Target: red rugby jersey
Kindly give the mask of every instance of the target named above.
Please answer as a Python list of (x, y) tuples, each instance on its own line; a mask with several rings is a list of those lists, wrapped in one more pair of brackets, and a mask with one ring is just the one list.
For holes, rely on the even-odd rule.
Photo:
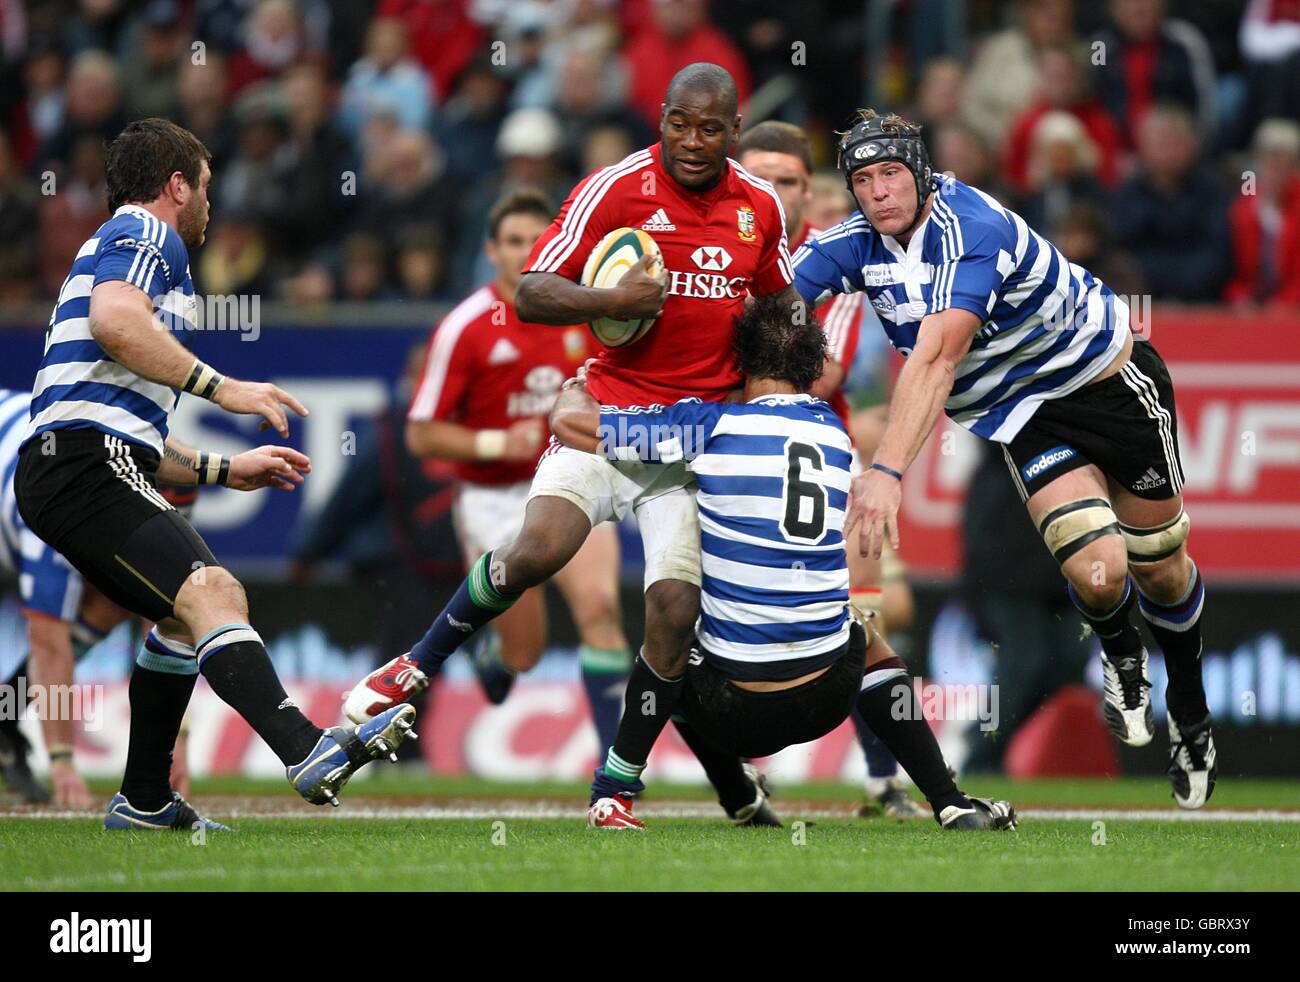
[[(828, 356), (847, 371), (856, 354), (861, 326), (865, 292), (840, 293), (826, 300), (815, 312), (826, 336)], [(851, 435), (849, 424), (850, 409), (841, 384), (830, 397), (829, 403)], [(791, 253), (795, 252), (805, 241), (816, 238), (823, 230), (814, 228), (805, 221), (795, 243), (791, 244)]]
[[(446, 420), (474, 429), (504, 429), (521, 419), (538, 418), (542, 425), (538, 458), (546, 444), (546, 418), (564, 380), (572, 376), (597, 346), (585, 325), (562, 327), (526, 324), (518, 319), (513, 304), (503, 300), (493, 283), (478, 289), (445, 316), (432, 333), (422, 375), (407, 416), (411, 420)], [(537, 457), (524, 461), (454, 461), (453, 465), (459, 479), (477, 484), (504, 485), (532, 479)]]
[(524, 272), (553, 272), (578, 282), (591, 251), (608, 232), (621, 227), (644, 228), (655, 240), (663, 254), (668, 280), (668, 295), (661, 320), (641, 339), (625, 347), (603, 348), (588, 374), (588, 390), (605, 405), (625, 406), (672, 403), (687, 396), (719, 401), (741, 383), (731, 348), (731, 332), (747, 294), (764, 295), (777, 292), (793, 283), (782, 210), (774, 189), (731, 160), (718, 186), (701, 194), (683, 187), (663, 168), (657, 143), (587, 177), (574, 188), (554, 221), (534, 246)]

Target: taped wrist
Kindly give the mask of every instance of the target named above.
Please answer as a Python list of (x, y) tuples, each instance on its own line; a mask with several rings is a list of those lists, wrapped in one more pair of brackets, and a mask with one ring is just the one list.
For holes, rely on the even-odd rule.
[(475, 456), (481, 460), (494, 460), (504, 457), (506, 449), (507, 437), (506, 430), (479, 430), (475, 436)]
[(224, 380), (224, 376), (195, 357), (189, 376), (181, 389), (186, 392), (208, 400), (213, 399), (219, 386)]
[(196, 466), (196, 471), (198, 476), (197, 483), (204, 485), (219, 485), (224, 486), (228, 483), (230, 467), (230, 460), (220, 453), (212, 453), (199, 451)]

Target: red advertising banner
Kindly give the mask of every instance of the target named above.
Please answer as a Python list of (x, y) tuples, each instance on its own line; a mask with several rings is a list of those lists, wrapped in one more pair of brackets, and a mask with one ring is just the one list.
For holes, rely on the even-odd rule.
[[(489, 706), (476, 683), (439, 680), (433, 688), (427, 709), (416, 722), (420, 748), (431, 771), (445, 775), (470, 775), (501, 781), (587, 780), (598, 762), (596, 737), (582, 686), (577, 682), (521, 680), (502, 706)], [(284, 767), (244, 721), (200, 680), (187, 713), (191, 727), (187, 756), (190, 773), (198, 777), (227, 774), (283, 779)], [(84, 687), (86, 714), (76, 740), (77, 767), (86, 776), (117, 777), (124, 767), (129, 735), (128, 685), (125, 681)], [(865, 776), (864, 757), (848, 720), (819, 740), (786, 749), (762, 762), (763, 769), (784, 784), (816, 780), (842, 780), (859, 784)], [(959, 760), (955, 734), (978, 718), (981, 707), (971, 704), (963, 687), (930, 686), (920, 690), (923, 712), (958, 720), (930, 722), (950, 758)], [(705, 773), (671, 725), (659, 739), (649, 759), (657, 782), (703, 783)], [(343, 722), (339, 709), (347, 684), (287, 680), (285, 690), (310, 719), (323, 727)], [(49, 768), (35, 719), (22, 723), (35, 748), (32, 766), (41, 774)]]
[[(1300, 581), (1300, 311), (1269, 310), (1250, 313), (1157, 307), (1135, 322), (1135, 329), (1147, 336), (1167, 362), (1176, 391), (1180, 450), (1186, 478), (1184, 495), (1192, 526), (1191, 548), (1198, 564), (1208, 577), (1244, 581)], [(915, 574), (938, 579), (953, 576), (960, 567), (960, 529), (966, 484), (977, 459), (977, 439), (945, 418), (907, 474), (900, 523), (903, 557)]]

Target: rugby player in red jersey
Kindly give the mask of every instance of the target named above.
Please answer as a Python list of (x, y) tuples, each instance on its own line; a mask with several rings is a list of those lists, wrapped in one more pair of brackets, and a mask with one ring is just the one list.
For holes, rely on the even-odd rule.
[[(582, 180), (534, 247), (515, 297), (521, 320), (564, 326), (605, 317), (658, 320), (648, 334), (628, 346), (603, 349), (586, 374), (589, 391), (602, 403), (624, 407), (668, 403), (687, 397), (721, 400), (741, 386), (730, 338), (747, 296), (778, 295), (797, 305), (781, 205), (772, 187), (727, 158), (740, 132), (735, 83), (726, 71), (710, 63), (693, 63), (676, 74), (664, 98), (660, 142)], [(377, 681), (398, 668), (421, 685), (476, 630), (510, 608), (524, 592), (562, 570), (598, 524), (635, 513), (646, 550), (644, 646), (631, 671), (618, 736), (594, 779), (590, 803), (613, 801), (616, 808), (592, 809), (605, 827), (639, 827), (630, 805), (651, 748), (675, 709), (699, 610), (700, 532), (693, 487), (684, 466), (608, 460), (552, 442), (543, 456), (533, 481), (523, 527), (513, 542), (480, 556), (468, 578), (411, 652), (358, 684), (370, 690), (376, 711), (406, 693), (385, 690)], [(679, 722), (679, 729), (704, 766), (728, 815), (737, 822), (774, 824), (760, 780), (733, 755), (720, 753)], [(646, 256), (611, 289), (588, 288), (577, 283), (590, 252), (608, 231), (627, 226), (646, 229), (662, 250), (665, 270), (660, 278), (648, 276)]]
[[(780, 121), (765, 121), (745, 131), (740, 140), (735, 157), (746, 170), (772, 184), (782, 202), (791, 253), (822, 232), (805, 220), (805, 210), (811, 202), (812, 156), (808, 138), (798, 126)], [(809, 392), (828, 403), (837, 413), (847, 432), (853, 435), (850, 408), (843, 386), (863, 328), (864, 294), (847, 292), (829, 299), (815, 311), (826, 336), (827, 352), (822, 375)], [(883, 636), (887, 628), (906, 629), (911, 616), (911, 593), (892, 554), (879, 560), (861, 555), (859, 550), (849, 548), (850, 603), (865, 616), (872, 617)], [(866, 802), (859, 814), (866, 816), (881, 814), (891, 817), (926, 818), (930, 813), (909, 796), (897, 777), (897, 762), (890, 750), (876, 737), (854, 709), (852, 719), (863, 750), (867, 769)], [(852, 472), (860, 473), (859, 452), (855, 446)], [(888, 564), (896, 569), (885, 579), (882, 567)], [(874, 453), (874, 445), (864, 448), (868, 455)]]
[[(423, 372), (408, 413), (406, 440), (412, 454), (454, 461), (459, 482), (453, 514), (457, 534), (468, 565), (486, 552), (511, 542), (521, 528), (533, 473), (546, 441), (546, 418), (564, 380), (573, 375), (596, 346), (586, 326), (550, 327), (521, 323), (513, 304), (520, 274), (534, 244), (553, 219), (556, 209), (540, 190), (524, 188), (505, 194), (489, 213), (486, 253), (497, 269), (496, 277), (450, 311), (432, 334)], [(632, 657), (622, 630), (618, 593), (619, 549), (614, 526), (596, 526), (573, 558), (553, 576), (578, 630), (580, 667), (603, 754), (614, 741)], [(543, 590), (531, 589), (495, 621), (472, 657), (491, 702), (502, 703), (516, 674), (532, 668), (540, 658), (548, 635)], [(348, 705), (349, 715), (361, 715), (372, 700), (358, 689), (363, 706)]]

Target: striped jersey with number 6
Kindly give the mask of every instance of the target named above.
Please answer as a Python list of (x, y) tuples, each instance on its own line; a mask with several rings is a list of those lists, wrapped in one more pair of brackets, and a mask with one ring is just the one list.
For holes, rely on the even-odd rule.
[(724, 673), (749, 679), (791, 679), (833, 663), (848, 640), (848, 576), (842, 528), (850, 483), (851, 442), (831, 406), (806, 394), (764, 396), (743, 404), (683, 400), (672, 405), (627, 409), (602, 406), (600, 429), (603, 453), (617, 459), (637, 459), (667, 464), (684, 459), (697, 480), (702, 560), (701, 609), (697, 633), (707, 659)]

